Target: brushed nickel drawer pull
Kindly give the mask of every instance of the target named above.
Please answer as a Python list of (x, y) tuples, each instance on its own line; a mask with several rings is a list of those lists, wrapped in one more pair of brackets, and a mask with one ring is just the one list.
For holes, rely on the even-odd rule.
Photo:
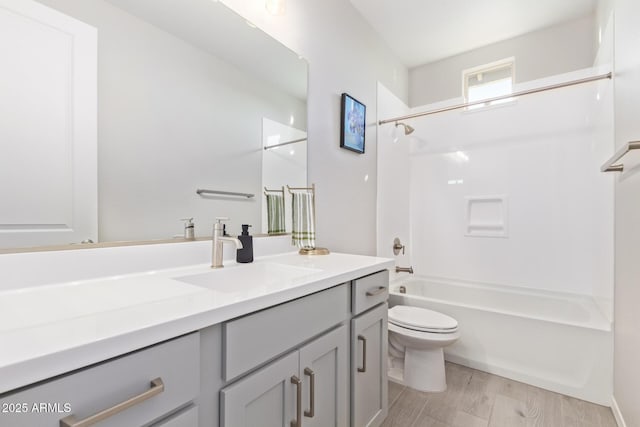
[(129, 408), (145, 401), (163, 392), (165, 388), (164, 384), (161, 378), (157, 378), (151, 381), (149, 390), (142, 393), (129, 399), (81, 420), (77, 421), (75, 415), (70, 415), (60, 420), (59, 425), (61, 427), (88, 427), (119, 413)]
[(367, 360), (366, 351), (367, 342), (366, 338), (362, 335), (358, 335), (358, 340), (363, 342), (363, 354), (362, 367), (358, 367), (358, 372), (362, 372), (362, 373), (366, 372), (366, 364)]
[(304, 412), (305, 417), (313, 418), (315, 411), (315, 374), (313, 370), (308, 367), (304, 369), (304, 374), (310, 377), (310, 409)]
[(380, 286), (379, 288), (373, 291), (370, 290), (366, 292), (366, 296), (376, 296), (385, 292), (387, 288), (384, 286)]
[(296, 386), (296, 419), (291, 421), (290, 426), (293, 427), (301, 427), (302, 423), (302, 381), (295, 375), (290, 378), (290, 382)]

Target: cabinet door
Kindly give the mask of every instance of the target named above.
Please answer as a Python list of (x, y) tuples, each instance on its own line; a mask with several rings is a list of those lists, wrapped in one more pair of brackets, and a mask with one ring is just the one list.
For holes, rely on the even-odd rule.
[(303, 382), (303, 418), (302, 425), (309, 427), (345, 427), (349, 425), (348, 405), (349, 401), (349, 334), (348, 325), (344, 325), (317, 339), (300, 349), (300, 372)]
[(303, 387), (293, 383), (292, 379), (298, 378), (298, 352), (295, 351), (225, 388), (221, 392), (221, 427), (279, 427), (288, 426), (295, 418), (295, 409), (296, 387)]
[(352, 352), (352, 427), (376, 426), (380, 425), (387, 415), (388, 406), (387, 395), (387, 304), (385, 303), (357, 317), (352, 320), (352, 337), (351, 342)]

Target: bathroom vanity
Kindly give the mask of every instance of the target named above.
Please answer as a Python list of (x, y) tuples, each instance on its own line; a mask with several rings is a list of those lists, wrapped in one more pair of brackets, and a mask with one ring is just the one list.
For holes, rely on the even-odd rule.
[[(38, 297), (61, 304), (65, 310), (43, 309), (39, 319), (24, 315), (0, 330), (0, 425), (23, 426), (114, 426), (285, 426), (353, 426), (380, 425), (387, 412), (387, 382), (386, 377), (388, 270), (394, 264), (388, 259), (339, 254), (317, 257), (284, 254), (257, 258), (253, 265), (228, 264), (224, 269), (212, 271), (207, 264), (149, 271), (1, 292), (6, 306), (27, 302), (39, 305)], [(80, 302), (92, 310), (74, 312)], [(30, 307), (23, 307), (23, 313), (30, 313)]]

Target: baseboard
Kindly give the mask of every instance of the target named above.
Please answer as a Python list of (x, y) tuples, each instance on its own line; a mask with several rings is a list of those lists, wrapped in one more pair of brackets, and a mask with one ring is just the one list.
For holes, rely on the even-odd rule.
[(627, 427), (621, 412), (616, 401), (615, 397), (612, 396), (612, 400), (611, 407), (612, 411), (618, 427)]

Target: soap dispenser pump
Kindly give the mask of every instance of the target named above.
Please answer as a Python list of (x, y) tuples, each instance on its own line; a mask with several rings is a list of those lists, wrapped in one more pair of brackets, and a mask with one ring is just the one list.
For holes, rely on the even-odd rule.
[(237, 237), (242, 243), (243, 247), (237, 250), (236, 262), (240, 263), (249, 263), (253, 262), (253, 241), (252, 243), (253, 236), (249, 235), (248, 229), (252, 225), (244, 224), (242, 226), (242, 233)]
[(191, 218), (183, 218), (180, 220), (185, 221), (184, 226), (184, 234), (183, 236), (185, 240), (195, 240), (195, 226), (193, 222), (193, 217)]

